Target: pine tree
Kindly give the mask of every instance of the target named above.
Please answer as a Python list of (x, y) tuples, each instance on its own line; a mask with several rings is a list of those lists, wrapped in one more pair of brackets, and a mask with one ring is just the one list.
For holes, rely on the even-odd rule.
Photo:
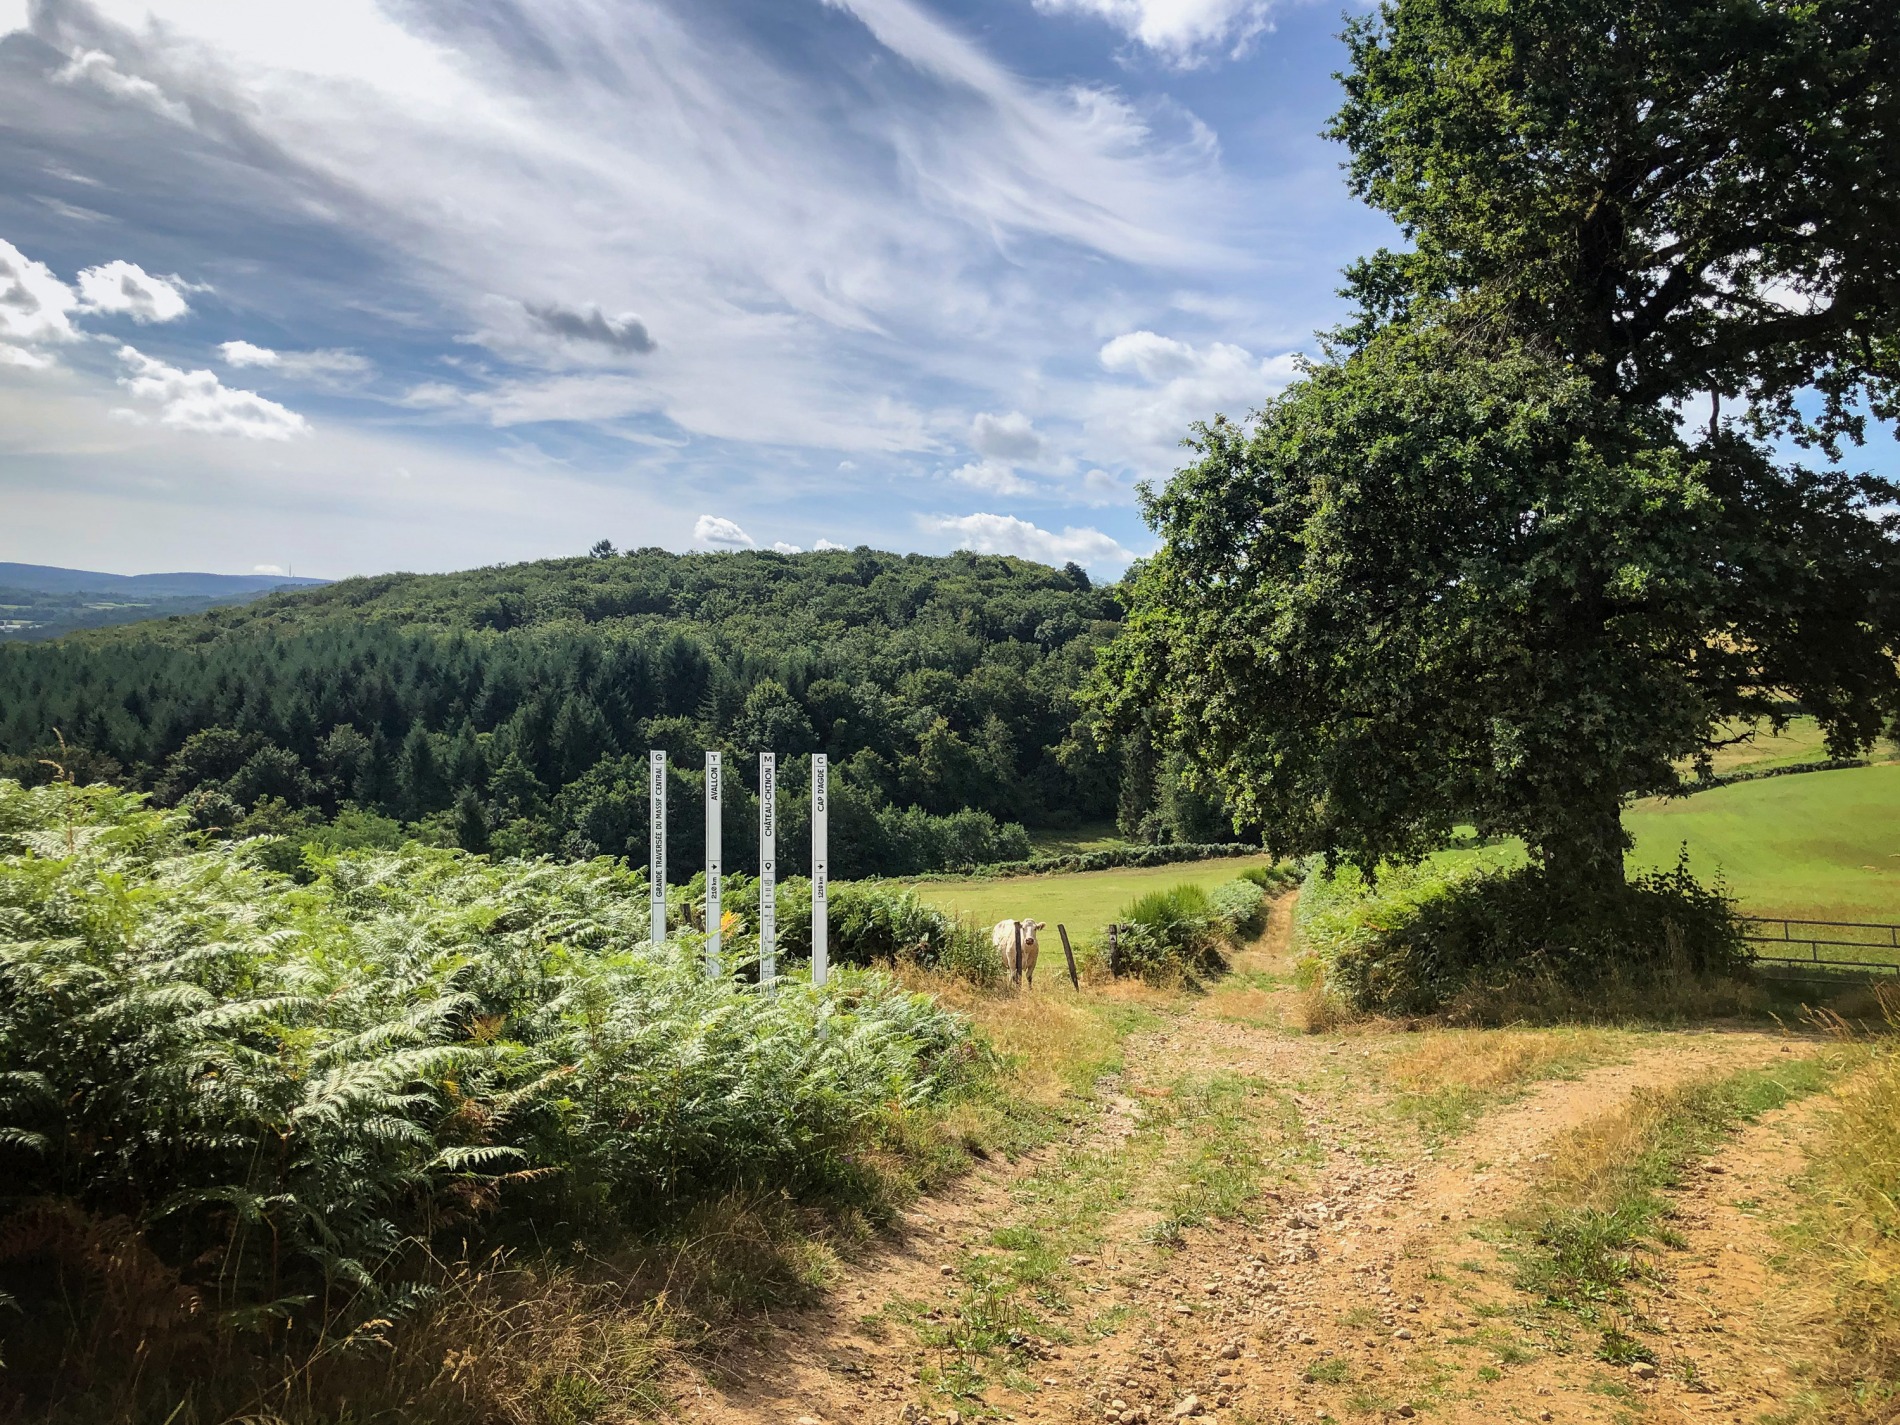
[(397, 772), (397, 802), (403, 819), (414, 820), (446, 806), (449, 801), (449, 787), (432, 737), (421, 722), (412, 725), (399, 754)]
[(577, 779), (603, 757), (614, 750), (612, 733), (597, 704), (583, 693), (571, 693), (563, 702), (554, 722), (550, 738), (552, 756), (558, 770), (559, 780), (563, 785)]
[(486, 853), (490, 848), (490, 828), (481, 800), (472, 787), (464, 787), (457, 799), (454, 810), (454, 829), (458, 844), (465, 850), (475, 853)]

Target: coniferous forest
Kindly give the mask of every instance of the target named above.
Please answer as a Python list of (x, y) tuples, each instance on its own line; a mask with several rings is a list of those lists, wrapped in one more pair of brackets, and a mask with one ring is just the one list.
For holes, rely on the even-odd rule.
[(287, 869), (306, 846), (393, 846), (408, 838), (509, 855), (647, 858), (647, 750), (670, 754), (669, 827), (676, 876), (696, 870), (703, 750), (731, 757), (724, 839), (729, 870), (756, 869), (756, 751), (781, 754), (782, 871), (803, 873), (809, 752), (833, 758), (832, 871), (839, 877), (908, 873), (1028, 855), (1028, 830), (1111, 820), (1141, 840), (1223, 841), (1233, 833), (1219, 809), (1175, 784), (1165, 762), (1138, 736), (1104, 752), (1089, 738), (1072, 695), (1120, 619), (1120, 603), (1082, 570), (964, 552), (940, 558), (857, 551), (677, 555), (651, 548), (618, 555), (603, 543), (592, 555), (451, 574), (363, 577), (196, 615), (0, 648), (0, 775), (42, 782), (58, 763), (78, 778), (145, 790), (204, 829), (283, 834)]

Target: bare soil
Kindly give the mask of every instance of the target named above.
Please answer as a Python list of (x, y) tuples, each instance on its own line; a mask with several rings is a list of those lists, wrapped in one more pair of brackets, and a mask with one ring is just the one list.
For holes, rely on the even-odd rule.
[[(1500, 1097), (1467, 1131), (1439, 1145), (1397, 1113), (1381, 1061), (1414, 1040), (1398, 1025), (1318, 1037), (1298, 1033), (1282, 905), (1266, 940), (1237, 960), (1235, 979), (1128, 1043), (1125, 1072), (1100, 1086), (1100, 1111), (1080, 1129), (1018, 1162), (985, 1164), (950, 1191), (918, 1203), (893, 1234), (844, 1267), (816, 1307), (762, 1323), (677, 1389), (681, 1417), (706, 1424), (848, 1425), (979, 1419), (1211, 1425), (1419, 1418), (1443, 1421), (1754, 1420), (1779, 1408), (1800, 1385), (1799, 1311), (1778, 1289), (1773, 1235), (1816, 1108), (1801, 1102), (1746, 1129), (1677, 1195), (1681, 1246), (1643, 1293), (1629, 1325), (1659, 1357), (1652, 1374), (1597, 1359), (1596, 1332), (1542, 1306), (1518, 1287), (1500, 1220), (1532, 1190), (1534, 1164), (1561, 1134), (1621, 1104), (1633, 1091), (1771, 1063), (1802, 1045), (1753, 1027), (1656, 1032), (1637, 1037), (1627, 1056)], [(1057, 1278), (1040, 1285), (1042, 1328), (981, 1368), (979, 1385), (960, 1397), (946, 1391), (946, 1347), (930, 1345), (973, 1307), (964, 1266), (1034, 1208), (1045, 1223), (1072, 1167), (1077, 1215), (1100, 1208), (1103, 1164), (1133, 1166), (1090, 1251), (1063, 1258)], [(1167, 1192), (1208, 1173), (1210, 1120), (1186, 1116), (1154, 1128), (1149, 1115), (1194, 1084), (1218, 1079), (1284, 1095), (1298, 1126), (1280, 1123), (1248, 1199), (1223, 1218), (1158, 1236)], [(1033, 993), (1073, 994), (1064, 982)]]

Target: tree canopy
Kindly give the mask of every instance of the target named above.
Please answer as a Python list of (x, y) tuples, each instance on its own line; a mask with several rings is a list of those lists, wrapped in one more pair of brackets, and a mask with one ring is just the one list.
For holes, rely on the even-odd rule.
[[(1347, 280), (1358, 310), (1306, 376), (1244, 426), (1217, 419), (1199, 430), (1198, 460), (1145, 502), (1163, 547), (1129, 579), (1129, 617), (1092, 691), (1104, 726), (1145, 727), (1282, 850), (1339, 853), (1364, 866), (1421, 855), (1462, 823), (1523, 836), (1546, 866), (1586, 880), (1621, 876), (1623, 800), (1668, 789), (1737, 721), (1813, 712), (1840, 753), (1870, 741), (1896, 706), (1900, 619), (1892, 484), (1836, 468), (1792, 464), (1775, 435), (1823, 445), (1858, 437), (1864, 415), (1891, 417), (1899, 242), (1899, 12), (1855, 3), (1396, 0), (1347, 31), (1353, 63), (1334, 133), (1348, 144), (1353, 188), (1397, 219), (1413, 246), (1354, 263)], [(1742, 401), (1691, 424), (1683, 403), (1696, 394)]]
[[(43, 644), (0, 646), (0, 774), (41, 780), (57, 758), (84, 781), (101, 777), (152, 790), (162, 804), (185, 807), (199, 826), (313, 835), (330, 845), (390, 845), (403, 834), (495, 852), (646, 858), (648, 748), (671, 754), (676, 844), (697, 844), (701, 750), (781, 753), (784, 872), (802, 869), (804, 754), (826, 750), (834, 760), (834, 875), (900, 873), (1027, 856), (1026, 827), (1116, 816), (1125, 756), (1099, 753), (1078, 732), (1074, 692), (1121, 610), (1083, 571), (972, 553), (935, 558), (857, 551), (680, 555), (649, 549), (618, 555), (597, 545), (590, 556), (450, 574), (359, 578), (195, 617), (128, 626)], [(1161, 839), (1200, 839), (1201, 826), (1173, 827), (1166, 776), (1144, 770), (1130, 799), (1131, 822)], [(729, 868), (750, 869), (756, 811), (750, 765), (729, 781)]]
[(1900, 14), (1883, 0), (1398, 0), (1347, 26), (1346, 100), (1329, 133), (1347, 143), (1352, 190), (1398, 222), (1412, 249), (1381, 252), (1349, 268), (1349, 293), (1360, 305), (1359, 340), (1457, 299), (1460, 324), (1494, 324), (1583, 370), (1600, 394), (1642, 408), (1709, 394), (1745, 398), (1765, 423), (1839, 435), (1858, 431), (1865, 406), (1891, 420), (1900, 362), (1894, 327), (1900, 292)]

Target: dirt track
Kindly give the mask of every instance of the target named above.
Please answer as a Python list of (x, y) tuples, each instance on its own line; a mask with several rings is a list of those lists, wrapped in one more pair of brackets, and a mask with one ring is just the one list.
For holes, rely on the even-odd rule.
[[(1238, 988), (1206, 997), (1158, 1031), (1129, 1042), (1126, 1069), (1090, 1125), (1013, 1165), (992, 1165), (916, 1208), (887, 1243), (846, 1268), (818, 1308), (767, 1324), (680, 1390), (680, 1414), (707, 1424), (835, 1425), (992, 1417), (1038, 1421), (1161, 1422), (1186, 1412), (1199, 1424), (1398, 1418), (1560, 1421), (1754, 1419), (1788, 1394), (1788, 1310), (1776, 1302), (1762, 1202), (1784, 1190), (1814, 1106), (1798, 1105), (1754, 1125), (1680, 1196), (1685, 1250), (1670, 1254), (1668, 1281), (1644, 1305), (1662, 1368), (1653, 1380), (1596, 1359), (1586, 1332), (1569, 1332), (1516, 1288), (1491, 1225), (1525, 1196), (1538, 1156), (1564, 1132), (1613, 1108), (1635, 1090), (1772, 1062), (1791, 1048), (1786, 1037), (1755, 1031), (1652, 1033), (1577, 1077), (1533, 1084), (1439, 1148), (1393, 1115), (1379, 1063), (1408, 1039), (1401, 1033), (1311, 1037), (1290, 1030), (1291, 990)], [(1016, 1294), (1035, 1310), (1009, 1347), (968, 1364), (1012, 1320), (982, 1256), (996, 1243), (1076, 1243)], [(1242, 1172), (1247, 1200), (1197, 1225), (1169, 1227), (1190, 1206), (1229, 1190)], [(1236, 968), (1265, 975), (1284, 969), (1284, 913), (1269, 938)]]

